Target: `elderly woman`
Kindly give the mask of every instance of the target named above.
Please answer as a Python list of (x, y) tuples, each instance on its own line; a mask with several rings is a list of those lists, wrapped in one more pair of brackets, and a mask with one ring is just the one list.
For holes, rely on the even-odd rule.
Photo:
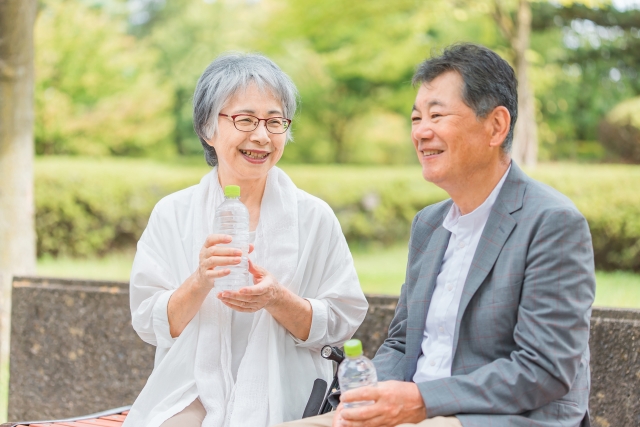
[[(290, 79), (270, 60), (260, 55), (229, 54), (217, 58), (208, 66), (198, 81), (194, 96), (194, 127), (205, 149), (207, 163), (214, 167), (198, 184), (163, 198), (154, 209), (139, 243), (131, 275), (131, 308), (134, 328), (143, 340), (157, 347), (154, 370), (126, 419), (125, 427), (227, 427), (260, 427), (300, 418), (316, 377), (330, 379), (332, 366), (318, 354), (324, 344), (338, 345), (351, 337), (364, 318), (367, 307), (340, 224), (327, 204), (297, 188), (283, 171), (275, 166), (291, 136), (290, 124), (296, 108), (296, 89)], [(230, 273), (226, 266), (240, 263), (241, 251), (219, 245), (231, 242), (230, 236), (211, 234), (216, 208), (223, 200), (223, 187), (233, 184), (241, 187), (241, 199), (249, 211), (252, 247), (250, 271), (254, 284), (236, 291), (216, 292), (216, 280)]]

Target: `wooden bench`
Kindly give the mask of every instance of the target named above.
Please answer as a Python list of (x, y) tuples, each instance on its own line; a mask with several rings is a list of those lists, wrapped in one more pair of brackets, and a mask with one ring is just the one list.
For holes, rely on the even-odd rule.
[(30, 422), (11, 422), (0, 425), (0, 427), (87, 427), (121, 427), (129, 411), (130, 406), (117, 408), (94, 414), (61, 420), (54, 420)]

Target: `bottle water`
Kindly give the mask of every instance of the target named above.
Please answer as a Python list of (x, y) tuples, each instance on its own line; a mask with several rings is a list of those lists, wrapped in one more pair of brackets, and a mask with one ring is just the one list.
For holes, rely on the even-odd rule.
[[(362, 345), (361, 340), (353, 339), (348, 341), (344, 344), (345, 358), (338, 368), (338, 378), (341, 392), (343, 393), (349, 390), (366, 386), (377, 386), (377, 375), (375, 367), (371, 360), (363, 355)], [(344, 408), (353, 408), (373, 404), (375, 401), (361, 401), (357, 402), (344, 403)]]
[(238, 264), (219, 267), (217, 268), (228, 268), (232, 272), (228, 275), (214, 280), (214, 288), (217, 294), (226, 290), (238, 290), (243, 287), (250, 285), (250, 274), (248, 270), (249, 226), (249, 214), (247, 209), (240, 200), (240, 187), (236, 185), (229, 185), (224, 188), (225, 201), (217, 208), (215, 213), (214, 226), (214, 233), (230, 235), (233, 240), (228, 244), (218, 244), (217, 247), (228, 247), (242, 250), (241, 262)]

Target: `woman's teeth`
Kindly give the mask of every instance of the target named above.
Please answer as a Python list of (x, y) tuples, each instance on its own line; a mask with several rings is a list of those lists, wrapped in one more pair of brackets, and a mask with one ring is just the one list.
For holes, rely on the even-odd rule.
[(439, 154), (443, 152), (442, 150), (428, 150), (423, 151), (423, 156), (428, 156), (435, 155)]
[(263, 159), (267, 157), (270, 153), (258, 153), (250, 151), (244, 150), (240, 150), (242, 154), (255, 159)]

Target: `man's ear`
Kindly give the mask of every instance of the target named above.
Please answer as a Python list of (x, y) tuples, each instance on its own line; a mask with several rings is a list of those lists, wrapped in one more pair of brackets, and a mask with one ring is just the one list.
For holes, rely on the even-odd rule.
[(487, 122), (490, 127), (491, 134), (490, 147), (498, 147), (503, 143), (508, 134), (510, 129), (511, 119), (510, 114), (507, 108), (503, 106), (498, 106), (487, 116)]

